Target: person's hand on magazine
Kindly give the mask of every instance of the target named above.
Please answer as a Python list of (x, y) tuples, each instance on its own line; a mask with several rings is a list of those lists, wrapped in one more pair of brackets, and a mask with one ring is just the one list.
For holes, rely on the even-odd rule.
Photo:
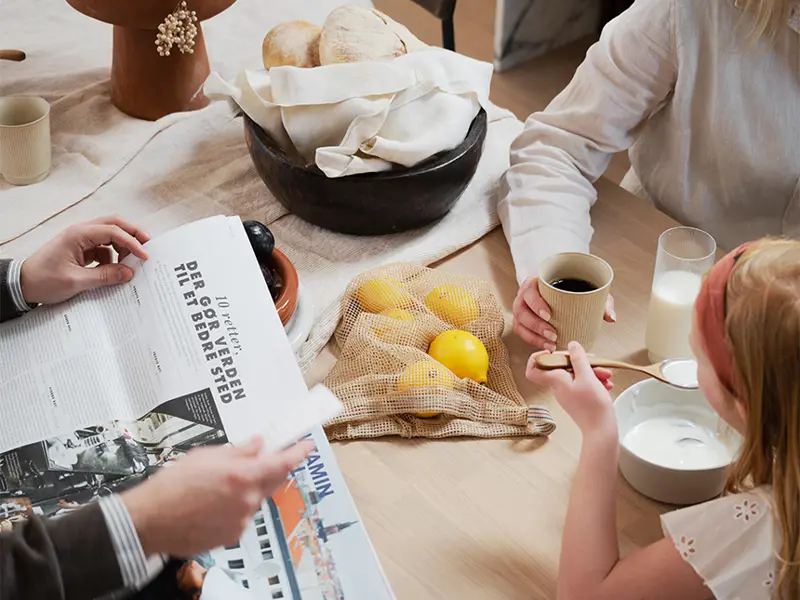
[(235, 544), (264, 500), (275, 492), (286, 479), (291, 470), (301, 463), (313, 448), (313, 443), (303, 442), (279, 453), (264, 453), (262, 438), (255, 438), (246, 445), (238, 447), (228, 445), (195, 449), (172, 465), (162, 469), (149, 480), (122, 495), (131, 517), (145, 553), (148, 557), (160, 554), (186, 558), (217, 547)]
[(137, 227), (116, 216), (110, 216), (71, 226), (22, 263), (20, 278), (23, 296), (29, 304), (55, 304), (65, 301), (82, 292), (97, 287), (127, 282), (134, 276), (129, 267), (113, 262), (112, 248), (118, 253), (120, 261), (130, 254), (143, 259), (148, 258), (143, 246), (151, 237)]

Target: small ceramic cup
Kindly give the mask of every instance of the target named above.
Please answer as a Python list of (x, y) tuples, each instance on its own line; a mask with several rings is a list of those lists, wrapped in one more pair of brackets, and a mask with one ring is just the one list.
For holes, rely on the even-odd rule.
[(8, 182), (14, 185), (27, 185), (41, 181), (49, 174), (51, 163), (50, 104), (42, 98), (34, 96), (0, 96), (0, 174)]
[[(614, 274), (609, 264), (596, 256), (582, 253), (560, 253), (552, 256), (545, 260), (540, 267), (538, 288), (541, 295), (551, 308), (551, 323), (558, 333), (557, 349), (564, 350), (570, 341), (577, 341), (587, 349), (591, 348), (599, 335), (605, 311), (605, 306)], [(571, 291), (554, 286), (565, 280), (577, 280), (584, 283), (588, 291)]]

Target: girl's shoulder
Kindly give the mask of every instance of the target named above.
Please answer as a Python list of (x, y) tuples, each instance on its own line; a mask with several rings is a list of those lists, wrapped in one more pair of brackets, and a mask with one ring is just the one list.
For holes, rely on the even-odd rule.
[(770, 600), (777, 573), (777, 567), (774, 555), (775, 542), (770, 493), (769, 488), (759, 488), (752, 491), (729, 495), (706, 503), (668, 513), (662, 516), (662, 525), (666, 536), (672, 540), (678, 552), (695, 570), (702, 578), (717, 600)]

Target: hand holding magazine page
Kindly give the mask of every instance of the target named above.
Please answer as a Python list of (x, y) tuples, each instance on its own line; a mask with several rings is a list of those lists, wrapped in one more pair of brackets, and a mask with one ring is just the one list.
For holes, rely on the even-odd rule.
[(264, 434), (269, 450), (288, 445), (338, 412), (338, 402), (323, 394), (309, 395), (240, 220), (221, 216), (198, 221), (164, 234), (146, 245), (150, 257), (146, 262), (130, 256), (125, 261), (135, 272), (129, 284), (95, 289), (60, 305), (42, 308), (0, 328), (0, 355), (9, 358), (0, 363), (0, 402), (19, 406), (0, 423), (0, 451), (42, 439), (47, 436), (117, 419), (133, 420), (167, 402), (167, 411), (183, 410), (207, 426), (222, 424), (227, 441), (238, 444), (256, 433)]
[[(60, 516), (104, 495), (124, 491), (198, 445), (243, 442), (260, 433), (271, 451), (285, 447), (304, 436), (313, 438), (318, 448), (290, 477), (278, 495), (263, 506), (235, 549), (221, 549), (185, 563), (175, 582), (175, 598), (267, 598), (376, 599), (393, 598), (320, 426), (342, 410), (339, 402), (325, 387), (307, 389), (240, 219), (220, 216), (187, 224), (147, 243), (148, 261), (127, 257), (135, 276), (128, 284), (95, 289), (60, 305), (40, 308), (0, 327), (0, 406), (0, 530), (9, 530), (32, 514)], [(351, 529), (339, 546), (332, 534)]]

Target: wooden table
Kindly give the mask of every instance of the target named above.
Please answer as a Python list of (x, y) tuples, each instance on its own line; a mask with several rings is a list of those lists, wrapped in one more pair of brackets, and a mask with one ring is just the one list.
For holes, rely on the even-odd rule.
[[(524, 369), (531, 350), (511, 332), (511, 306), (517, 289), (511, 255), (499, 229), (475, 245), (441, 263), (437, 268), (450, 272), (471, 274), (490, 282), (506, 314), (506, 339), (517, 384), (528, 403), (548, 406), (559, 426), (549, 439), (408, 441), (390, 439), (334, 444), (339, 463), (398, 599), (522, 600), (554, 598), (561, 537), (572, 478), (580, 449), (580, 432), (549, 394), (525, 381)], [(619, 323), (605, 326), (595, 353), (645, 364), (644, 331), (658, 236), (676, 222), (607, 180), (598, 181), (599, 200), (593, 211), (594, 239), (592, 251), (607, 260), (615, 270), (613, 289)], [(661, 535), (658, 516), (665, 508), (640, 496), (619, 477), (618, 524), (624, 553), (657, 540)], [(315, 382), (322, 379), (335, 360), (328, 349), (321, 356), (309, 378)], [(620, 371), (615, 378), (618, 392), (639, 378)]]
[[(549, 394), (525, 381), (524, 368), (531, 350), (510, 332), (511, 305), (517, 289), (511, 256), (500, 229), (475, 245), (441, 263), (437, 268), (450, 272), (471, 274), (490, 282), (507, 316), (506, 342), (511, 352), (512, 367), (522, 394), (531, 403), (548, 406), (559, 426), (550, 439), (405, 441), (391, 439), (334, 444), (337, 458), (398, 599), (486, 600), (554, 598), (561, 535), (570, 488), (580, 446), (579, 432)], [(613, 287), (619, 323), (605, 327), (595, 351), (614, 358), (646, 362), (643, 346), (645, 320), (658, 235), (675, 222), (611, 182), (601, 179), (598, 184), (599, 200), (593, 212), (594, 252), (609, 261), (615, 270)], [(653, 542), (660, 536), (659, 511), (663, 508), (638, 495), (620, 478), (618, 512), (623, 552)], [(11, 252), (20, 255), (40, 245), (68, 224), (101, 215), (108, 207), (86, 203), (68, 211), (0, 251), (0, 256)], [(332, 352), (325, 350), (309, 375), (310, 383), (321, 380), (335, 361)], [(616, 378), (618, 390), (632, 384), (636, 376), (620, 372)], [(147, 217), (148, 207), (132, 207), (131, 218)]]

